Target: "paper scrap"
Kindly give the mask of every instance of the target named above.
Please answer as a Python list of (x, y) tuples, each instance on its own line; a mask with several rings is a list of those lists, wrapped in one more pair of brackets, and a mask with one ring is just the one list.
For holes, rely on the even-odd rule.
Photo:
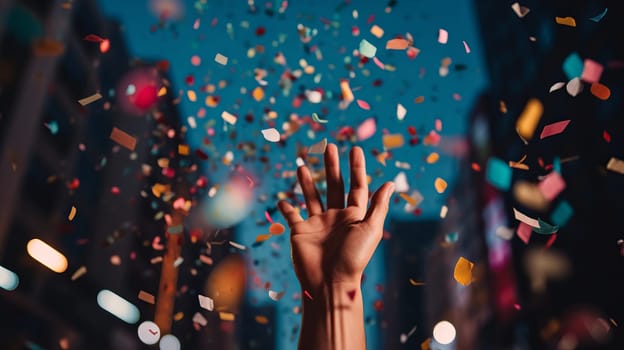
[(624, 175), (624, 160), (619, 159), (614, 157), (611, 157), (607, 164), (607, 169)]
[(324, 139), (316, 143), (309, 147), (308, 152), (310, 154), (322, 154), (324, 153), (328, 143), (326, 138), (324, 138)]
[(438, 34), (438, 42), (441, 44), (446, 44), (448, 41), (448, 32), (444, 29), (439, 29)]
[(554, 83), (549, 89), (549, 93), (551, 93), (555, 91), (560, 89), (566, 85), (566, 83), (564, 82), (556, 82), (558, 83)]
[(390, 134), (386, 135), (383, 135), (382, 141), (383, 143), (384, 149), (388, 150), (389, 149), (398, 148), (403, 146), (404, 144), (404, 138), (402, 134)]
[(516, 127), (520, 136), (527, 140), (531, 139), (539, 121), (542, 116), (543, 112), (543, 106), (540, 100), (535, 98), (531, 98), (527, 103), (523, 111), (518, 119), (516, 123)]
[(572, 216), (574, 211), (570, 204), (564, 200), (559, 203), (555, 208), (551, 214), (550, 219), (555, 225), (560, 226), (564, 226), (569, 220)]
[(72, 206), (72, 209), (71, 207), (70, 212), (68, 216), (68, 220), (71, 221), (75, 218), (77, 211), (76, 207), (74, 206)]
[(511, 5), (511, 7), (512, 9), (519, 18), (522, 18), (526, 16), (530, 11), (530, 9), (526, 7), (522, 6), (517, 2), (516, 2)]
[(401, 104), (399, 104), (401, 103), (397, 104), (397, 118), (398, 120), (402, 120), (405, 118), (407, 111), (405, 107)]
[(215, 56), (214, 61), (222, 65), (227, 65), (228, 61), (228, 57), (225, 56), (219, 53), (218, 52)]
[(516, 231), (518, 237), (527, 245), (529, 241), (532, 234), (532, 227), (529, 225), (523, 222), (521, 222), (518, 227)]
[(270, 129), (266, 129), (262, 130), (262, 133), (265, 139), (266, 140), (270, 142), (279, 142), (281, 138), (281, 137), (277, 129), (273, 128), (268, 128)]
[(506, 191), (510, 188), (512, 176), (512, 171), (510, 167), (503, 161), (494, 157), (490, 157), (488, 161), (486, 168), (486, 180), (493, 186), (503, 191)]
[(395, 186), (395, 192), (400, 193), (409, 191), (409, 185), (407, 180), (407, 176), (405, 172), (401, 171), (395, 177), (393, 181), (393, 182)]
[(566, 86), (566, 90), (568, 94), (574, 97), (578, 95), (582, 90), (583, 89), (583, 85), (580, 78), (576, 77), (569, 81)]
[(81, 266), (72, 274), (71, 279), (73, 281), (74, 281), (87, 273), (87, 269), (85, 266)]
[(136, 146), (137, 142), (136, 138), (116, 127), (113, 127), (110, 135), (110, 139), (122, 146), (130, 150), (130, 151), (134, 151)]
[(90, 96), (83, 98), (77, 101), (83, 106), (85, 106), (94, 102), (102, 98), (103, 97), (99, 92)]
[(566, 185), (565, 181), (561, 175), (557, 172), (553, 171), (542, 179), (538, 185), (538, 187), (543, 196), (548, 200), (551, 201), (559, 195), (559, 193), (565, 189)]
[(365, 39), (362, 39), (359, 45), (359, 52), (364, 56), (370, 58), (374, 57), (376, 54), (377, 48)]
[(542, 131), (540, 135), (540, 139), (541, 139), (562, 133), (566, 128), (570, 122), (572, 120), (564, 120), (562, 121), (556, 122), (545, 126)]
[(567, 17), (555, 17), (555, 20), (557, 24), (565, 25), (568, 26), (572, 27), (576, 27), (576, 22), (574, 18), (569, 16)]
[(463, 43), (466, 54), (470, 54), (471, 50), (469, 46), (466, 41), (462, 41), (462, 43)]
[(357, 99), (356, 102), (360, 108), (362, 108), (364, 110), (370, 110), (370, 106), (367, 102), (360, 99)]
[(530, 217), (514, 208), (513, 209), (515, 219), (524, 223), (532, 227), (534, 227), (539, 228), (539, 224), (538, 220), (535, 219)]
[(147, 303), (151, 304), (155, 304), (155, 296), (142, 290), (141, 290), (138, 295), (138, 299)]
[(370, 117), (372, 118), (368, 118), (357, 127), (356, 132), (357, 137), (359, 141), (362, 141), (367, 139), (371, 137), (375, 134), (377, 129), (376, 122), (375, 118)]
[(269, 290), (268, 293), (269, 297), (273, 300), (275, 301), (279, 301), (285, 294), (285, 291), (280, 292), (272, 291), (274, 290)]
[(589, 59), (585, 59), (581, 76), (581, 79), (585, 82), (592, 83), (596, 83), (600, 81), (601, 76), (603, 72), (603, 66), (599, 63), (593, 60)]
[(569, 80), (581, 76), (583, 71), (583, 62), (577, 52), (573, 52), (567, 56), (563, 63), (563, 68), (564, 72)]
[(237, 117), (226, 111), (223, 111), (221, 115), (222, 119), (226, 121), (228, 123), (232, 125), (235, 125), (237, 121)]
[(454, 278), (460, 285), (467, 286), (471, 284), (473, 278), (472, 271), (475, 264), (463, 257), (460, 257), (457, 261), (454, 270)]
[(381, 38), (383, 36), (384, 32), (384, 30), (380, 27), (377, 25), (373, 25), (370, 30), (370, 33), (377, 37), (377, 38)]
[(209, 311), (213, 311), (214, 307), (214, 302), (212, 298), (198, 294), (198, 298), (200, 306), (200, 307)]
[(446, 189), (447, 187), (447, 183), (444, 179), (437, 177), (434, 182), (434, 186), (436, 190), (439, 194), (443, 193)]
[(391, 50), (404, 50), (409, 46), (409, 42), (407, 40), (398, 38), (396, 39), (392, 39), (387, 41), (386, 46), (385, 48)]

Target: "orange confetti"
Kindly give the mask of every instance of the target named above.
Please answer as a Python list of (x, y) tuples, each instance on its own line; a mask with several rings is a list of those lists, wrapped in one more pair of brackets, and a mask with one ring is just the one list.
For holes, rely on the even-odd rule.
[(130, 150), (130, 151), (134, 151), (137, 142), (136, 138), (116, 127), (114, 127), (110, 135), (110, 139), (122, 146)]
[(138, 299), (147, 303), (151, 304), (155, 304), (155, 296), (142, 290), (141, 290), (138, 295)]
[(372, 34), (378, 38), (380, 38), (383, 36), (384, 32), (384, 30), (380, 27), (377, 25), (373, 25), (373, 26), (370, 31), (371, 33)]
[(424, 103), (424, 98), (425, 100), (424, 96), (419, 96), (415, 98), (414, 102), (418, 104), (422, 103), (423, 101)]
[(430, 350), (431, 348), (430, 349), (431, 338), (426, 338), (421, 344), (421, 350)]
[(285, 226), (279, 223), (273, 223), (269, 228), (269, 232), (274, 235), (280, 235), (284, 233), (285, 231)]
[(406, 49), (409, 45), (408, 41), (404, 39), (392, 39), (387, 41), (386, 46), (385, 48), (391, 50), (402, 50)]
[(340, 86), (343, 100), (347, 103), (349, 103), (353, 101), (354, 100), (354, 96), (351, 89), (349, 85), (349, 81), (343, 78), (340, 82)]
[(252, 92), (252, 96), (255, 100), (259, 102), (260, 101), (263, 99), (265, 94), (263, 89), (260, 87), (256, 87)]
[(404, 144), (404, 139), (403, 135), (399, 134), (390, 134), (388, 135), (384, 135), (382, 141), (383, 141), (383, 145), (385, 149), (390, 149), (402, 147)]
[(194, 90), (188, 90), (187, 93), (187, 97), (190, 102), (195, 102), (197, 100), (197, 96)]
[(590, 90), (591, 93), (596, 97), (602, 100), (607, 100), (610, 96), (611, 93), (609, 88), (606, 86), (600, 83), (596, 82), (597, 83), (592, 83)]
[(100, 42), (99, 47), (101, 53), (107, 53), (110, 48), (110, 40), (108, 39), (104, 39), (104, 40)]
[(205, 102), (206, 106), (211, 107), (215, 107), (217, 106), (219, 102), (219, 98), (214, 96), (207, 96), (205, 100)]
[(463, 257), (460, 257), (457, 262), (455, 266), (454, 273), (454, 279), (459, 283), (464, 286), (468, 286), (472, 281), (472, 271), (475, 263), (473, 263)]
[(481, 168), (479, 164), (474, 162), (471, 165), (472, 169), (477, 172), (481, 171)]
[(235, 320), (235, 316), (233, 313), (225, 312), (219, 312), (219, 318), (224, 321), (233, 321)]
[(178, 145), (178, 154), (181, 155), (188, 156), (190, 152), (190, 148), (188, 145), (184, 145), (180, 144), (182, 145)]
[(413, 198), (405, 193), (401, 192), (400, 194), (399, 192), (399, 196), (411, 205), (413, 206), (417, 206), (418, 202)]
[(535, 98), (531, 98), (527, 103), (522, 113), (518, 119), (516, 124), (516, 128), (520, 136), (527, 140), (531, 139), (543, 113), (543, 106), (540, 100)]
[(68, 216), (68, 220), (71, 221), (75, 218), (77, 211), (76, 207), (74, 206), (73, 205)]
[(267, 317), (261, 315), (257, 315), (256, 317), (255, 315), (255, 319), (257, 323), (264, 325), (269, 323), (269, 321)]
[(426, 284), (424, 282), (420, 282), (413, 280), (415, 279), (409, 278), (409, 283), (414, 286), (421, 286)]
[(436, 190), (439, 194), (443, 193), (446, 190), (447, 186), (447, 182), (441, 178), (436, 178), (435, 183), (434, 181), (434, 186)]
[(431, 164), (436, 163), (439, 159), (439, 154), (435, 152), (432, 152), (426, 159), (427, 163)]
[(268, 234), (260, 234), (256, 236), (256, 238), (255, 242), (260, 243), (258, 242), (263, 242), (269, 239), (272, 235), (270, 233)]
[(513, 168), (524, 170), (529, 170), (529, 166), (525, 164), (513, 161), (509, 161), (509, 166)]
[(184, 314), (183, 312), (179, 312), (175, 314), (174, 314), (173, 318), (175, 321), (179, 321), (184, 318)]
[(572, 27), (576, 27), (576, 23), (574, 18), (572, 17), (555, 17), (555, 20), (557, 24), (565, 25), (568, 26)]

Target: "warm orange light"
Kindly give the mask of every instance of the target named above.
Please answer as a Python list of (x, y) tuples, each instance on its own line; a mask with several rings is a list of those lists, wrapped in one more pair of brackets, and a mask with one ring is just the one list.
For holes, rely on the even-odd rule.
[(67, 268), (68, 264), (66, 257), (61, 253), (49, 245), (42, 241), (38, 239), (33, 239), (28, 242), (27, 247), (27, 251), (30, 256), (51, 270), (55, 272), (60, 273), (64, 272)]

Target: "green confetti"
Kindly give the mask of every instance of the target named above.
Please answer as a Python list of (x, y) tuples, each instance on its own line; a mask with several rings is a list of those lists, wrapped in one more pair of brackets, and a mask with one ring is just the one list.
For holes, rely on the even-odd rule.
[(373, 58), (376, 54), (377, 48), (365, 39), (362, 39), (362, 40), (359, 45), (359, 50), (362, 55), (369, 58)]
[(553, 211), (551, 215), (551, 221), (556, 225), (560, 226), (564, 226), (572, 216), (574, 211), (570, 204), (566, 200), (560, 202), (557, 206)]
[(328, 122), (328, 120), (320, 119), (317, 113), (312, 113), (312, 118), (315, 122), (323, 124)]
[(512, 170), (505, 162), (497, 158), (492, 157), (488, 160), (486, 174), (486, 178), (489, 183), (493, 186), (501, 190), (506, 191), (508, 190), (511, 184)]
[(558, 232), (560, 226), (552, 225), (538, 218), (539, 228), (533, 228), (533, 231), (540, 234), (552, 234)]

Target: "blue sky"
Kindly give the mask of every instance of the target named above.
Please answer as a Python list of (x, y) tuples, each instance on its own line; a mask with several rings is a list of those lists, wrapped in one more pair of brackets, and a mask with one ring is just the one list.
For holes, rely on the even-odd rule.
[[(235, 150), (239, 142), (252, 142), (261, 147), (267, 144), (259, 131), (271, 125), (261, 117), (266, 109), (276, 112), (275, 127), (282, 132), (282, 124), (294, 114), (304, 117), (327, 110), (325, 131), (312, 132), (307, 125), (291, 137), (284, 149), (269, 143), (271, 171), (266, 175), (259, 163), (246, 165), (246, 170), (259, 180), (255, 195), (272, 197), (277, 192), (291, 190), (292, 182), (271, 178), (278, 164), (285, 170), (295, 170), (296, 142), (309, 146), (326, 137), (331, 142), (336, 131), (345, 126), (356, 127), (368, 118), (375, 117), (378, 131), (370, 138), (358, 143), (366, 151), (373, 188), (392, 179), (401, 171), (405, 172), (411, 191), (416, 189), (423, 194), (422, 215), (418, 217), (404, 211), (404, 201), (391, 207), (391, 217), (416, 219), (437, 217), (458, 172), (468, 169), (459, 169), (456, 159), (440, 147), (420, 145), (413, 147), (407, 145), (392, 151), (393, 159), (383, 166), (369, 152), (374, 149), (382, 150), (382, 130), (408, 136), (408, 127), (414, 126), (421, 135), (434, 129), (436, 118), (442, 121), (441, 142), (456, 140), (465, 132), (467, 115), (475, 98), (487, 82), (473, 10), (468, 0), (440, 1), (431, 0), (399, 1), (387, 12), (388, 1), (353, 1), (342, 7), (337, 1), (305, 0), (290, 3), (283, 15), (267, 16), (264, 12), (267, 2), (255, 2), (260, 11), (252, 15), (246, 1), (181, 1), (161, 0), (160, 3), (173, 4), (181, 11), (180, 17), (165, 22), (165, 26), (153, 32), (149, 29), (159, 22), (148, 1), (105, 0), (100, 2), (105, 14), (121, 20), (131, 54), (140, 58), (170, 60), (173, 85), (183, 94), (180, 112), (185, 120), (190, 116), (196, 119), (198, 127), (189, 131), (189, 142), (193, 148), (201, 147), (208, 126), (213, 124), (215, 135), (210, 138), (216, 147), (210, 151), (221, 156), (232, 149), (235, 161), (242, 160), (242, 152)], [(355, 98), (368, 102), (371, 110), (363, 110), (355, 102), (342, 111), (336, 99), (327, 98), (318, 105), (304, 101), (300, 108), (292, 108), (293, 99), (301, 89), (319, 89), (337, 95), (340, 91), (340, 79), (349, 79)], [(256, 226), (256, 220), (262, 220), (267, 204), (257, 203), (241, 226), (239, 241), (248, 245), (265, 229)], [(377, 47), (377, 59), (396, 68), (383, 70), (371, 62), (359, 66), (354, 53), (363, 38)], [(414, 46), (421, 51), (415, 59), (408, 58), (404, 51), (385, 50), (385, 41), (408, 32), (414, 37)], [(315, 68), (313, 74), (303, 74), (293, 85), (290, 95), (285, 96), (278, 83), (285, 70), (303, 70), (301, 59)], [(249, 93), (259, 85), (254, 76), (254, 68), (267, 69), (265, 98), (258, 102)], [(221, 98), (217, 107), (207, 107), (204, 102), (208, 94), (200, 90), (202, 85), (218, 83), (225, 80), (225, 86), (213, 93)], [(266, 279), (273, 279), (273, 284), (288, 286), (287, 294), (294, 292), (294, 276), (291, 271), (284, 274), (268, 271)], [(384, 282), (382, 258), (378, 252), (370, 266), (368, 284)], [(230, 131), (221, 118), (223, 110), (240, 116), (234, 127), (238, 135), (236, 141), (225, 137), (224, 127)], [(208, 175), (213, 183), (226, 182), (229, 168), (223, 166)], [(296, 29), (299, 23), (315, 34), (306, 49)], [(281, 333), (290, 334), (289, 307), (282, 304), (279, 309), (288, 315), (279, 321)], [(445, 178), (450, 188), (443, 194), (438, 194), (433, 187), (436, 177)], [(438, 73), (444, 58), (452, 59), (450, 73), (444, 77)], [(269, 256), (275, 247), (266, 245), (253, 251), (258, 258)], [(273, 264), (289, 267), (289, 254), (282, 253)], [(403, 121), (397, 119), (396, 112), (399, 102), (408, 110)], [(440, 153), (440, 161), (429, 165), (424, 159), (433, 152)], [(448, 41), (445, 45), (438, 42), (439, 28), (448, 31)], [(369, 31), (375, 24), (384, 30), (383, 36), (379, 39)], [(216, 63), (213, 58), (219, 53), (229, 58), (226, 66)], [(375, 295), (364, 288), (368, 311)], [(275, 63), (274, 58), (279, 52), (286, 58), (286, 66)], [(255, 123), (247, 123), (240, 119), (247, 114), (254, 114)], [(191, 102), (187, 96), (188, 89), (196, 92), (197, 102)], [(396, 168), (395, 161), (410, 164), (410, 170)], [(190, 58), (196, 55), (201, 58), (201, 65), (193, 66)], [(194, 76), (195, 83), (191, 87), (184, 82), (188, 76)], [(369, 346), (375, 348), (376, 337), (369, 334)], [(289, 348), (288, 337), (284, 337), (281, 348)], [(200, 119), (197, 113), (203, 108), (206, 115)], [(413, 102), (419, 96), (425, 97), (422, 103)], [(258, 28), (264, 28), (264, 35), (257, 35)], [(467, 54), (463, 41), (467, 43), (471, 52)], [(257, 49), (254, 56), (249, 55), (250, 49)], [(359, 28), (359, 35), (353, 35), (354, 28)], [(260, 44), (265, 53), (257, 52)], [(281, 2), (272, 2), (273, 9)], [(465, 68), (456, 71), (457, 64)]]

